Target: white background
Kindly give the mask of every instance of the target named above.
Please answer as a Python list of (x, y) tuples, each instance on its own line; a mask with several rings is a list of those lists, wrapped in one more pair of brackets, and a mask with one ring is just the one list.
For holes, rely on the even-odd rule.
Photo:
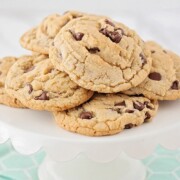
[(21, 35), (27, 30), (33, 26), (37, 25), (44, 17), (52, 13), (62, 13), (68, 10), (78, 10), (86, 12), (108, 15), (117, 20), (119, 20), (137, 31), (141, 35), (144, 40), (156, 40), (167, 48), (169, 48), (175, 51), (180, 54), (180, 0), (87, 0), (28, 0), (0, 0), (0, 57), (8, 55), (20, 55), (28, 52), (21, 48), (18, 41)]

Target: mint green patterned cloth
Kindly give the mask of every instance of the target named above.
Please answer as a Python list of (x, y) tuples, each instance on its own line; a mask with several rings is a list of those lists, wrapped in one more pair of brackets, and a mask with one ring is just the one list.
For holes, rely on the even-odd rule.
[(39, 165), (41, 164), (45, 156), (45, 152), (43, 151), (41, 151), (33, 155), (29, 156), (24, 156), (16, 152), (13, 148), (10, 142), (8, 142), (4, 144), (0, 144), (0, 180), (38, 180), (37, 170)]
[[(2, 144), (0, 146), (0, 180), (38, 180), (37, 171), (38, 167), (42, 162), (45, 156), (46, 156), (44, 151), (41, 151), (33, 155), (29, 156), (25, 156), (21, 155), (15, 151), (13, 149), (10, 142), (6, 142), (8, 143)], [(180, 150), (170, 151), (166, 150), (163, 148), (159, 146), (154, 153), (150, 156), (144, 159), (143, 162), (146, 166), (148, 171), (148, 175), (147, 180), (180, 180)]]

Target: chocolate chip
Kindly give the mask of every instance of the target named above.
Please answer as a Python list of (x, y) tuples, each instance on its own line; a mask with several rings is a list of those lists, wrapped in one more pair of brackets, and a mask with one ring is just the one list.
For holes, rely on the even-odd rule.
[(49, 100), (49, 97), (46, 91), (45, 91), (40, 95), (35, 97), (34, 99), (37, 100)]
[(76, 41), (81, 41), (84, 35), (83, 33), (79, 32), (75, 33), (75, 32), (70, 30), (70, 32)]
[(152, 50), (151, 53), (154, 54), (155, 52), (155, 50)]
[(177, 80), (173, 82), (171, 88), (171, 89), (178, 90), (179, 88), (179, 82)]
[(167, 51), (165, 50), (162, 51), (167, 54)]
[(27, 85), (29, 89), (28, 93), (31, 94), (33, 90), (33, 89), (32, 85), (28, 83), (29, 84), (25, 84)]
[(75, 39), (78, 41), (82, 40), (82, 39), (84, 35), (83, 33), (78, 32), (77, 34), (76, 32)]
[(126, 106), (126, 105), (125, 101), (120, 102), (114, 103), (114, 106)]
[(138, 101), (137, 102), (133, 102), (133, 104), (134, 108), (140, 111), (142, 111), (145, 107), (146, 106), (142, 103)]
[(124, 112), (129, 113), (134, 113), (134, 110), (130, 110), (128, 109)]
[(125, 33), (123, 29), (121, 28), (115, 28), (115, 31), (121, 31), (121, 34), (124, 35), (125, 35)]
[(129, 129), (133, 128), (134, 125), (131, 123), (125, 125), (125, 129)]
[(32, 66), (27, 69), (25, 69), (24, 73), (27, 73), (33, 70), (34, 70), (34, 68), (36, 67)]
[(1, 70), (0, 72), (0, 76), (2, 74)]
[(162, 80), (161, 79), (161, 74), (157, 72), (153, 72), (151, 73), (150, 73), (148, 77), (153, 80), (158, 81)]
[(120, 42), (122, 38), (122, 34), (118, 34), (120, 33), (116, 31), (110, 31), (106, 29), (108, 28), (104, 28), (99, 31), (99, 32), (105, 35), (105, 36), (110, 38), (113, 42), (118, 43)]
[(146, 101), (145, 100), (144, 104), (147, 108), (152, 110), (155, 109), (148, 104), (151, 102)]
[(141, 53), (139, 56), (141, 57), (142, 65), (144, 66), (147, 62), (147, 60), (145, 56)]
[(144, 104), (145, 106), (150, 103), (147, 101), (145, 101)]
[(108, 32), (107, 28), (102, 28), (102, 30), (101, 28), (99, 32), (108, 37), (109, 31)]
[(111, 32), (109, 35), (110, 38), (113, 42), (118, 43), (121, 41), (122, 37), (123, 36), (118, 33), (120, 32), (118, 32), (114, 31), (116, 32)]
[(144, 122), (148, 122), (148, 121), (151, 117), (151, 116), (148, 111), (147, 113), (146, 111), (145, 116)]
[(147, 103), (146, 107), (151, 110), (155, 109), (152, 107), (148, 104)]
[(115, 27), (115, 24), (109, 20), (107, 19), (106, 18), (105, 23), (110, 25), (114, 27)]
[(94, 53), (100, 52), (99, 48), (97, 47), (93, 47), (95, 48), (85, 48), (92, 54), (96, 54)]
[(85, 111), (81, 113), (79, 117), (82, 119), (92, 119), (93, 118), (93, 114), (90, 112), (86, 111), (85, 113)]

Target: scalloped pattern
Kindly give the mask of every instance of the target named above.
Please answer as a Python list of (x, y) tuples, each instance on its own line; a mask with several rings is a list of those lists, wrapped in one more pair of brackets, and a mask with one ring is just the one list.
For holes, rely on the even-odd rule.
[[(6, 142), (8, 143), (0, 144), (0, 176), (8, 179), (13, 179), (15, 178), (19, 180), (29, 179), (38, 180), (37, 170), (38, 170), (39, 165), (43, 160), (45, 156), (45, 155), (44, 151), (41, 151), (31, 156), (22, 156), (18, 153), (14, 151), (13, 150), (10, 141)], [(179, 150), (173, 151), (168, 151), (161, 147), (158, 147), (154, 153), (150, 156), (142, 160), (142, 161), (146, 167), (148, 172), (148, 177), (145, 179), (149, 180), (162, 179), (167, 179), (176, 180), (180, 179), (180, 152)]]
[(157, 138), (148, 137), (141, 139), (137, 139), (136, 144), (132, 141), (131, 143), (126, 141), (117, 143), (112, 143), (111, 145), (104, 143), (99, 143), (101, 144), (95, 143), (94, 145), (90, 144), (80, 143), (68, 143), (65, 141), (60, 142), (56, 139), (52, 141), (46, 140), (46, 138), (40, 135), (30, 134), (21, 130), (13, 129), (7, 127), (0, 122), (0, 143), (4, 143), (9, 139), (11, 139), (12, 145), (16, 151), (22, 154), (29, 155), (37, 152), (43, 147), (49, 156), (53, 159), (57, 161), (67, 161), (71, 160), (75, 158), (82, 153), (92, 160), (98, 162), (107, 162), (111, 161), (115, 159), (123, 152), (124, 152), (131, 157), (138, 159), (142, 159), (150, 155), (154, 151), (158, 144), (160, 144), (164, 147), (168, 149), (173, 150), (180, 148), (180, 141), (177, 140), (177, 137), (180, 137), (180, 132), (176, 126), (176, 129), (172, 128), (168, 133), (163, 133), (159, 134)]

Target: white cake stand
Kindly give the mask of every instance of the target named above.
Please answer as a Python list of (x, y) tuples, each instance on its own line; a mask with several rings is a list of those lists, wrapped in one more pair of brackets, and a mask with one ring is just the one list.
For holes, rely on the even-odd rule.
[(83, 136), (67, 132), (60, 128), (56, 125), (51, 114), (47, 112), (43, 112), (10, 108), (5, 106), (0, 106), (0, 142), (2, 143), (6, 141), (10, 138), (15, 149), (22, 154), (31, 154), (37, 152), (42, 146), (46, 152), (48, 156), (39, 169), (39, 176), (40, 180), (143, 180), (146, 176), (146, 170), (139, 160), (132, 159), (134, 158), (138, 159), (143, 158), (150, 154), (155, 148), (159, 144), (169, 149), (175, 149), (180, 147), (180, 101), (173, 102), (165, 102), (161, 103), (159, 113), (152, 123), (148, 123), (136, 128), (130, 130), (126, 130), (118, 135), (96, 138)]

